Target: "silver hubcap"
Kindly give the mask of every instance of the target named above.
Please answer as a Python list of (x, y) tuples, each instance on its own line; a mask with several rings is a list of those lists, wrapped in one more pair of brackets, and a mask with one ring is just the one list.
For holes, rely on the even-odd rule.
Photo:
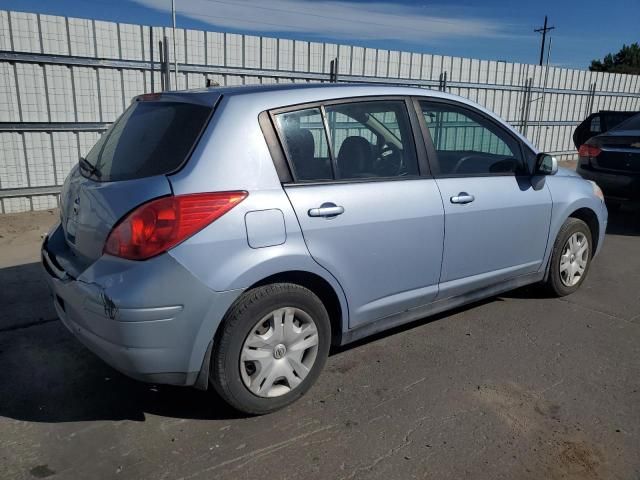
[(569, 237), (563, 249), (563, 253), (560, 260), (560, 277), (563, 284), (567, 286), (573, 286), (577, 284), (583, 276), (586, 269), (589, 258), (589, 243), (585, 235), (579, 231)]
[(302, 310), (290, 306), (273, 311), (257, 322), (248, 335), (242, 348), (240, 363), (241, 376), (244, 384), (254, 394), (261, 397), (275, 397), (283, 395), (296, 388), (306, 377), (312, 368), (317, 356), (319, 339), (316, 325), (311, 317)]

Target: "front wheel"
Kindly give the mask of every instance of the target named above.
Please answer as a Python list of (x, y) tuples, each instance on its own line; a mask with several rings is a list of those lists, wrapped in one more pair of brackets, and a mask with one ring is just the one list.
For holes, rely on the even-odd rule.
[(561, 228), (555, 241), (550, 262), (550, 268), (547, 283), (550, 290), (557, 296), (565, 296), (575, 292), (585, 280), (591, 263), (592, 253), (592, 234), (587, 224), (578, 218), (568, 218)]
[(244, 294), (234, 305), (225, 317), (216, 341), (210, 372), (210, 381), (220, 396), (236, 409), (249, 414), (264, 414), (281, 408), (295, 401), (309, 389), (318, 377), (325, 363), (329, 351), (331, 335), (329, 318), (326, 309), (318, 297), (308, 289), (295, 284), (281, 283), (259, 287)]

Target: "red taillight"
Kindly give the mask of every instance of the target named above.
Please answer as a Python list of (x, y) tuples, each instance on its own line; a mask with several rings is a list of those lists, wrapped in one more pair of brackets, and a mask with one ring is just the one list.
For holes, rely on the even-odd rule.
[(160, 99), (161, 95), (161, 93), (146, 93), (148, 94), (144, 94), (137, 96), (139, 97), (134, 97), (134, 100), (141, 101), (154, 101)]
[(247, 197), (248, 193), (243, 191), (204, 193), (162, 197), (141, 205), (119, 221), (110, 233), (105, 244), (104, 253), (132, 260), (144, 260), (164, 252), (185, 240), (219, 218)]
[(578, 152), (580, 157), (596, 157), (601, 153), (601, 149), (599, 147), (592, 145), (584, 144), (579, 147), (579, 148)]

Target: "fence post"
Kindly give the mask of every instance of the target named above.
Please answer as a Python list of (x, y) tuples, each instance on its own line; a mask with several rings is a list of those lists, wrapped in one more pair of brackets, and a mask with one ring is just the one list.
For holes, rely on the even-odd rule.
[(337, 57), (330, 61), (330, 74), (329, 81), (332, 83), (337, 83), (338, 79), (338, 59)]
[(438, 89), (441, 91), (445, 92), (447, 87), (447, 72), (445, 71), (439, 74), (439, 84)]
[(530, 78), (526, 81), (525, 86), (524, 95), (522, 107), (522, 113), (521, 124), (522, 128), (521, 132), (526, 138), (526, 135), (530, 110), (531, 96), (532, 90), (533, 80), (534, 79)]
[(589, 100), (588, 98), (587, 107), (587, 111), (585, 117), (589, 116), (593, 112), (593, 108), (595, 99), (596, 86), (596, 82), (593, 82), (590, 87)]
[(161, 91), (165, 91), (166, 90), (165, 86), (164, 61), (164, 54), (163, 43), (161, 39), (158, 43), (159, 47), (160, 72), (160, 83)]
[(170, 91), (171, 87), (169, 57), (169, 49), (167, 48), (168, 42), (167, 35), (164, 36), (163, 45), (164, 56), (163, 61), (163, 71), (165, 79), (164, 84), (164, 89), (162, 90)]
[[(149, 46), (150, 64), (150, 83), (151, 93), (154, 93), (155, 89), (154, 82), (154, 72), (155, 68), (154, 59), (154, 52), (153, 48), (154, 44), (153, 37), (153, 27), (149, 25), (149, 38), (150, 42)], [(145, 33), (143, 29), (142, 35)]]

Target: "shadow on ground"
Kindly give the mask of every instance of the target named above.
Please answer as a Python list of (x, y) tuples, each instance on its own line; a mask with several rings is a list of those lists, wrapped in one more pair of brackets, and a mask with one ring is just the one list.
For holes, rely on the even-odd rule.
[(145, 420), (145, 412), (170, 417), (220, 419), (236, 417), (237, 413), (233, 411), (212, 392), (204, 392), (189, 388), (150, 385), (132, 380), (112, 369), (84, 347), (57, 319), (39, 262), (0, 269), (0, 403), (0, 416), (26, 421), (47, 422), (63, 422), (89, 420)]
[(0, 416), (26, 421), (39, 422), (63, 422), (97, 420), (135, 420), (144, 421), (147, 413), (166, 417), (200, 419), (230, 419), (238, 415), (212, 392), (203, 392), (190, 388), (150, 385), (130, 379), (112, 369), (89, 351), (67, 331), (60, 321), (56, 319), (44, 324), (0, 333)]
[(640, 209), (623, 208), (619, 210), (610, 210), (607, 230), (607, 234), (631, 236), (640, 236)]
[(55, 312), (52, 303), (48, 301), (49, 295), (42, 268), (39, 263), (30, 263), (0, 269), (0, 333), (12, 329), (39, 323), (55, 318)]

